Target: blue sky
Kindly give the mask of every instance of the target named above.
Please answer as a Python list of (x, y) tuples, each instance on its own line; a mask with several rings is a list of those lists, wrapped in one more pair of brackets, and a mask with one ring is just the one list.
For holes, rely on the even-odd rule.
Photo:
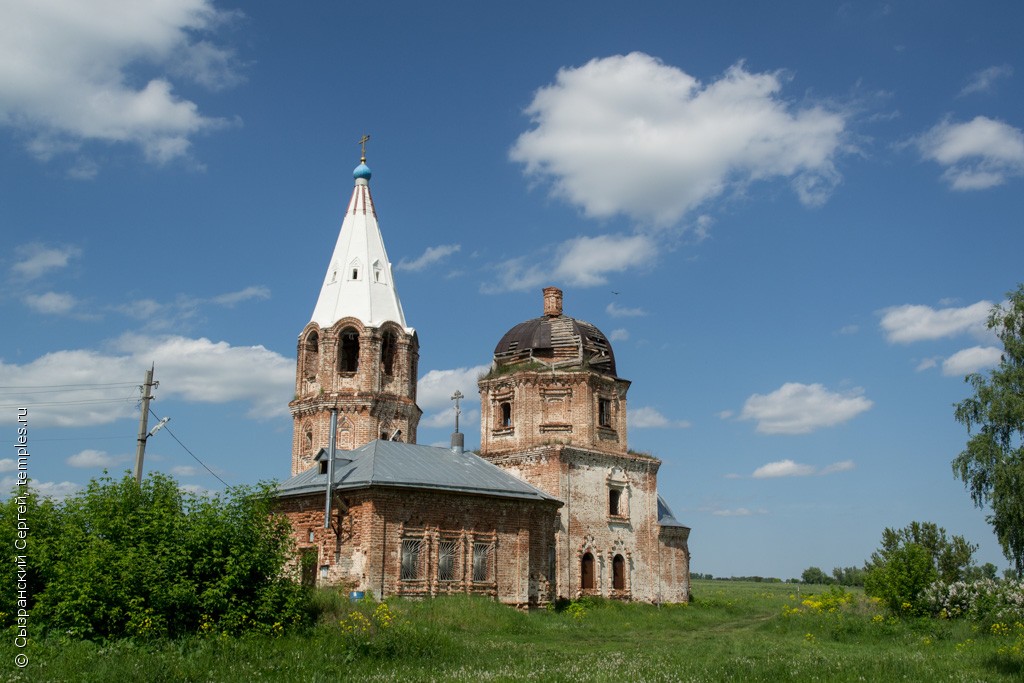
[[(962, 376), (998, 361), (997, 341), (983, 327), (989, 309), (1021, 281), (1024, 152), (1022, 4), (1005, 2), (584, 3), (227, 3), (199, 0), (81, 3), (51, 0), (0, 7), (0, 225), (3, 231), (0, 360), (0, 428), (13, 437), (17, 406), (29, 408), (33, 476), (42, 490), (65, 495), (101, 472), (131, 468), (136, 438), (138, 385), (152, 362), (160, 384), (153, 407), (181, 442), (230, 485), (288, 476), (296, 335), (309, 320), (347, 202), (364, 132), (378, 214), (408, 322), (420, 333), (421, 443), (445, 443), (453, 421), (449, 397), (457, 388), (471, 398), (462, 417), (468, 447), (479, 444), (475, 378), (508, 327), (541, 314), (541, 288), (563, 287), (567, 313), (598, 325), (614, 342), (619, 372), (629, 380), (630, 445), (663, 459), (658, 488), (691, 531), (692, 571), (724, 575), (798, 576), (805, 567), (859, 566), (878, 545), (883, 527), (930, 520), (981, 545), (976, 560), (1006, 566), (993, 535), (949, 467), (967, 438), (951, 407), (969, 393)], [(165, 431), (150, 438), (146, 465), (198, 490), (222, 487)], [(0, 455), (0, 475), (13, 482), (13, 450)]]

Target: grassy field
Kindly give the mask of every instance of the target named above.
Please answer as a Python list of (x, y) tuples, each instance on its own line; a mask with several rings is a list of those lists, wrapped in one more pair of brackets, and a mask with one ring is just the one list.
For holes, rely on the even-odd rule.
[(178, 641), (92, 643), (51, 639), (29, 645), (27, 669), (14, 668), (11, 638), (0, 644), (4, 664), (0, 681), (335, 681), (339, 680), (550, 681), (991, 681), (1024, 679), (1024, 624), (987, 624), (933, 619), (903, 620), (890, 617), (859, 593), (843, 597), (819, 587), (737, 582), (695, 581), (693, 605), (661, 606), (599, 602), (575, 604), (564, 610), (521, 613), (483, 599), (450, 598), (419, 602), (389, 601), (384, 606), (366, 602), (353, 606), (331, 592), (318, 595), (322, 624), (308, 632), (277, 637), (227, 638), (214, 634)]

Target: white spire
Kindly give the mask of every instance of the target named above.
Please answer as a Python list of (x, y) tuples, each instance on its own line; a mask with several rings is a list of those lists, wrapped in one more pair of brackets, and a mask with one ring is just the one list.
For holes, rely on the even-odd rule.
[(312, 318), (321, 328), (330, 326), (343, 317), (356, 317), (368, 326), (377, 327), (387, 321), (394, 321), (412, 334), (412, 329), (407, 327), (392, 275), (392, 268), (384, 247), (369, 187), (370, 170), (364, 160), (354, 171), (355, 186), (322, 287)]

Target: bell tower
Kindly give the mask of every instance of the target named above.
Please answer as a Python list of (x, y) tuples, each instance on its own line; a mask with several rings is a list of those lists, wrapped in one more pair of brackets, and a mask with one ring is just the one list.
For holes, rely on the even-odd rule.
[(330, 413), (337, 411), (336, 447), (340, 450), (350, 450), (377, 439), (415, 442), (417, 426), (422, 412), (416, 404), (418, 340), (415, 330), (407, 326), (380, 231), (369, 185), (371, 172), (365, 161), (365, 135), (362, 160), (354, 171), (354, 188), (312, 317), (298, 337), (295, 397), (289, 405), (293, 420), (292, 476), (312, 467), (318, 450), (330, 446)]

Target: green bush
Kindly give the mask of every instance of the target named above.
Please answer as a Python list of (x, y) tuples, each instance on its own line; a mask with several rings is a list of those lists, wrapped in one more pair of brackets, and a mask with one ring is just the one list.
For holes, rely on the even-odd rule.
[[(129, 474), (118, 482), (108, 478), (93, 480), (85, 490), (59, 504), (34, 500), (28, 514), (32, 530), (26, 555), (32, 562), (33, 583), (31, 591), (33, 623), (44, 632), (85, 639), (177, 637), (194, 633), (263, 633), (274, 635), (309, 621), (308, 593), (283, 573), (284, 564), (292, 557), (290, 531), (286, 521), (271, 514), (272, 490), (269, 486), (233, 488), (224, 496), (200, 496), (181, 491), (174, 479), (154, 473), (139, 486)], [(12, 526), (13, 498), (0, 507), (5, 531)], [(12, 624), (10, 610), (4, 605), (4, 627)]]
[(894, 613), (909, 615), (919, 615), (927, 612), (927, 608), (922, 598), (923, 593), (936, 579), (938, 575), (932, 561), (932, 557), (928, 550), (915, 543), (906, 543), (887, 552), (884, 561), (877, 563), (870, 568), (865, 578), (865, 589), (868, 595), (880, 598), (887, 607)]

